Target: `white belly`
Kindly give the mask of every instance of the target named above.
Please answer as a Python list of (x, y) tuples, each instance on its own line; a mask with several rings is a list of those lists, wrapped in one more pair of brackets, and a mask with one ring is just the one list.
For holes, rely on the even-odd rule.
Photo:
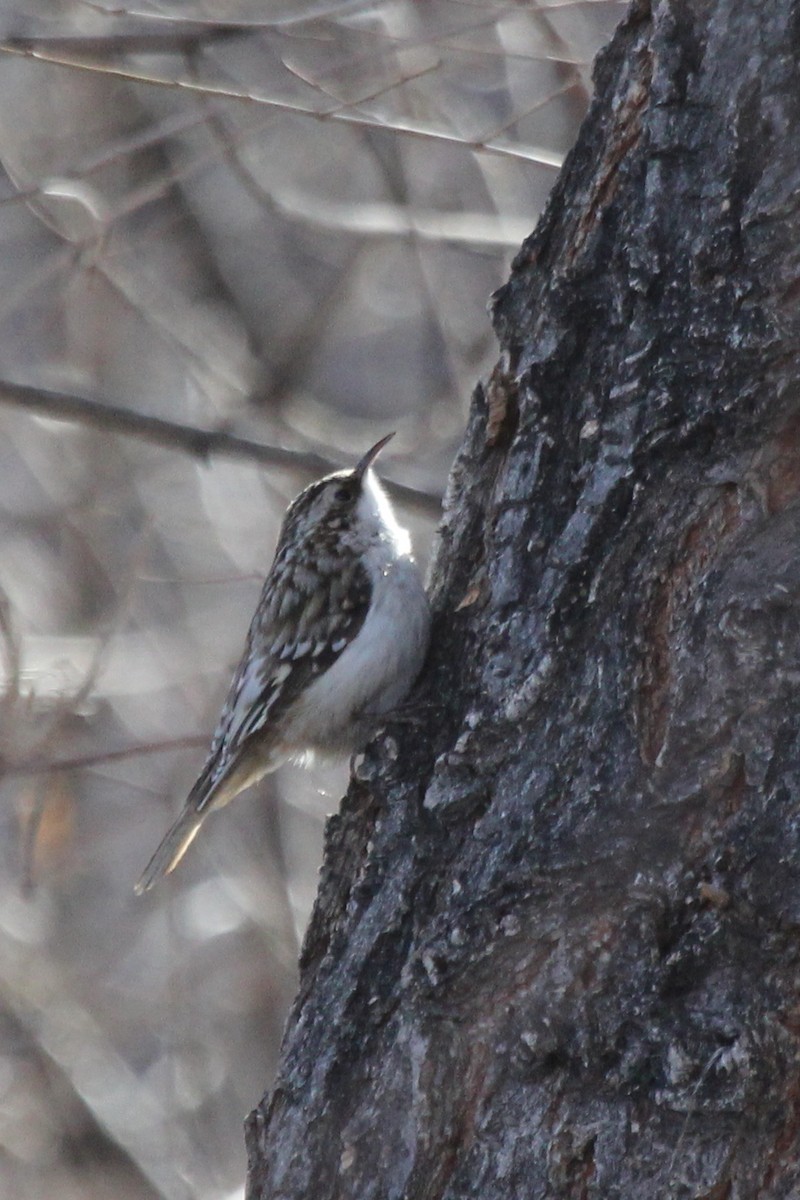
[(427, 650), (430, 620), (429, 606), (419, 571), (411, 559), (403, 557), (384, 567), (374, 580), (372, 602), (366, 619), (358, 634), (329, 670), (313, 683), (297, 704), (286, 732), (286, 741), (299, 749), (346, 750), (355, 748), (366, 717), (382, 714), (397, 706), (407, 694), (420, 670)]

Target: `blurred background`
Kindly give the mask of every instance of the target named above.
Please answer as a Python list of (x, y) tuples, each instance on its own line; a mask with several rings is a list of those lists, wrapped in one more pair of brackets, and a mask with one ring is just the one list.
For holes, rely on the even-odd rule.
[[(472, 387), (496, 354), (485, 305), (535, 221), (590, 100), (590, 61), (624, 11), (606, 0), (502, 3), (497, 0), (140, 0), (23, 0), (0, 4), (0, 474), (0, 1197), (197, 1200), (240, 1198), (245, 1167), (241, 1121), (271, 1083), (305, 923), (313, 901), (325, 814), (336, 809), (348, 769), (283, 769), (209, 823), (175, 876), (140, 900), (132, 886), (201, 767), (210, 735), (273, 551), (283, 509), (296, 491), (330, 465), (349, 464), (389, 429), (398, 434), (381, 460), (383, 477), (406, 486), (398, 505), (424, 563)], [(214, 431), (213, 444), (198, 442), (193, 430)]]

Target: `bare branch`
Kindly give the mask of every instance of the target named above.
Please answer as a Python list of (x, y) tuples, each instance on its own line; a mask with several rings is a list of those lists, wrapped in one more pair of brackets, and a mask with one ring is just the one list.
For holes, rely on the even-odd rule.
[[(173, 77), (107, 62), (86, 61), (65, 52), (48, 51), (37, 39), (12, 38), (0, 43), (0, 53), (13, 54), (78, 70), (91, 72), (179, 92), (194, 93), (264, 106), (275, 112), (308, 117), (316, 120), (341, 122), (352, 126), (373, 129), (386, 127), (384, 122), (349, 106), (315, 108), (300, 101), (290, 101), (258, 94), (233, 85), (205, 84), (183, 77)], [(555, 171), (561, 168), (563, 156), (542, 146), (496, 145), (489, 141), (466, 137), (409, 119), (392, 121), (390, 128), (395, 135), (462, 147), (478, 154), (488, 154), (537, 164)]]
[[(311, 476), (317, 476), (337, 469), (343, 465), (313, 451), (289, 449), (263, 444), (218, 430), (206, 430), (152, 416), (136, 413), (121, 407), (79, 396), (0, 379), (0, 403), (24, 408), (41, 416), (77, 422), (127, 436), (133, 436), (167, 448), (180, 451), (205, 461), (215, 455), (246, 460), (269, 466), (289, 468)], [(388, 489), (398, 501), (417, 511), (431, 515), (439, 514), (441, 495), (385, 480)]]
[(207, 746), (210, 734), (199, 734), (157, 742), (137, 744), (109, 751), (84, 754), (62, 759), (47, 759), (40, 756), (30, 760), (4, 764), (4, 773), (8, 776), (21, 776), (41, 774), (49, 775), (65, 771), (89, 769), (104, 764), (152, 754), (169, 753), (186, 749), (194, 749)]

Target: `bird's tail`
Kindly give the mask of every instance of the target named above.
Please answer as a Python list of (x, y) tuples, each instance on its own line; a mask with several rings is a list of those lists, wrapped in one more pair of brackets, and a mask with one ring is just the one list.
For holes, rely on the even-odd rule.
[(163, 838), (133, 890), (139, 895), (150, 889), (160, 878), (172, 872), (184, 856), (209, 812), (228, 804), (238, 793), (260, 778), (268, 770), (274, 770), (280, 760), (273, 759), (266, 761), (262, 753), (253, 754), (246, 748), (221, 768), (218, 759), (218, 751), (211, 754), (188, 796), (181, 814)]
[(172, 872), (181, 860), (197, 834), (203, 821), (209, 810), (198, 812), (194, 806), (188, 804), (164, 837), (143, 872), (134, 889), (136, 894), (140, 895), (151, 888), (160, 878)]

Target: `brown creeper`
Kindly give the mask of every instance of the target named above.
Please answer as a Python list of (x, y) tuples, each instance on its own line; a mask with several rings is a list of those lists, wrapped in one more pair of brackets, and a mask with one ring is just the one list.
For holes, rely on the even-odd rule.
[(178, 865), (206, 816), (287, 760), (310, 751), (349, 752), (364, 743), (379, 717), (402, 701), (419, 672), (427, 650), (430, 618), (427, 598), (406, 531), (399, 526), (388, 499), (370, 467), (392, 433), (370, 448), (354, 469), (336, 472), (307, 487), (290, 505), (283, 522), (276, 553), (247, 636), (244, 652), (224, 703), (205, 766), (187, 799), (182, 813), (162, 841), (135, 887), (139, 894)]

